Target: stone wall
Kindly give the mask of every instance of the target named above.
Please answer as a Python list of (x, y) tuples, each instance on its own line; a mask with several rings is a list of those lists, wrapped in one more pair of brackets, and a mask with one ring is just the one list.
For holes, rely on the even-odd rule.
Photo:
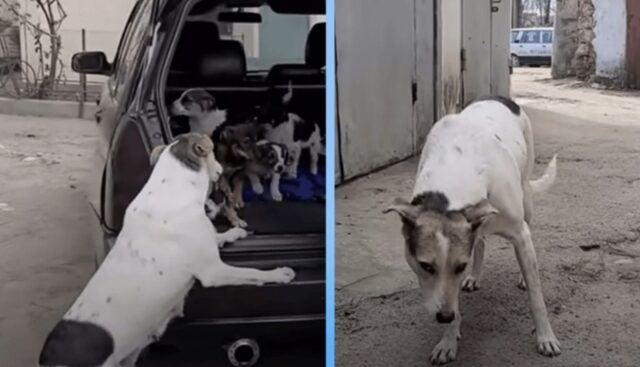
[(592, 0), (578, 0), (578, 17), (577, 21), (578, 45), (575, 54), (575, 65), (576, 77), (581, 80), (590, 80), (595, 73), (596, 67), (596, 55), (593, 43), (595, 36), (594, 29), (595, 25), (594, 18), (595, 8)]

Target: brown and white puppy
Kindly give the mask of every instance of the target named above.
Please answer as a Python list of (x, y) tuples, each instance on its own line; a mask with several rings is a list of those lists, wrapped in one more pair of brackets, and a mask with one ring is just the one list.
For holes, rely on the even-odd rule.
[(223, 172), (206, 205), (207, 213), (211, 219), (215, 219), (219, 213), (222, 213), (232, 225), (245, 228), (248, 224), (240, 218), (236, 209), (242, 206), (242, 202), (238, 203), (232, 187), (232, 183), (235, 176), (242, 175), (245, 167), (252, 158), (256, 143), (263, 137), (263, 127), (252, 123), (243, 123), (235, 125), (223, 125), (218, 132), (214, 134), (216, 156), (223, 166)]
[(171, 116), (185, 116), (189, 118), (189, 122), (190, 132), (201, 133), (211, 136), (217, 128), (227, 121), (227, 110), (217, 108), (216, 101), (213, 96), (203, 89), (197, 88), (185, 90), (178, 99), (174, 101), (170, 109)]
[(240, 173), (233, 180), (235, 201), (240, 207), (244, 205), (242, 195), (244, 184), (244, 178), (248, 179), (254, 192), (260, 196), (265, 191), (261, 181), (262, 177), (270, 179), (270, 194), (273, 201), (282, 201), (283, 198), (279, 188), (281, 176), (287, 167), (291, 162), (286, 146), (282, 144), (271, 142), (267, 140), (260, 140), (255, 145), (253, 149), (250, 153), (250, 157)]
[[(501, 97), (491, 97), (472, 103), (459, 114), (446, 116), (434, 125), (424, 146), (419, 164), (413, 195), (410, 202), (399, 199), (386, 212), (397, 212), (401, 218), (407, 263), (417, 276), (427, 308), (435, 312), (437, 321), (447, 325), (444, 335), (431, 354), (431, 363), (442, 364), (456, 360), (461, 318), (458, 301), (460, 287), (469, 291), (478, 289), (484, 253), (484, 237), (493, 234), (504, 237), (513, 244), (529, 295), (531, 310), (536, 330), (538, 352), (546, 356), (554, 356), (560, 353), (559, 343), (550, 325), (539, 279), (536, 256), (530, 232), (532, 209), (532, 193), (547, 190), (556, 178), (556, 156), (552, 160), (542, 178), (531, 181), (535, 155), (530, 121), (518, 105), (509, 99)], [(473, 255), (473, 266), (469, 275), (464, 274)]]

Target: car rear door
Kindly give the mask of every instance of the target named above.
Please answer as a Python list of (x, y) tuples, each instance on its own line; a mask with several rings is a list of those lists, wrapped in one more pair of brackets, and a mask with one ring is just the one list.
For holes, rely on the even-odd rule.
[[(144, 140), (139, 130), (133, 128), (131, 101), (140, 82), (142, 61), (152, 36), (154, 20), (158, 0), (138, 0), (133, 9), (124, 30), (113, 65), (113, 72), (104, 86), (97, 118), (100, 131), (101, 158), (104, 171), (101, 213), (104, 225), (108, 228), (116, 231), (120, 228), (128, 197), (137, 193), (129, 184), (139, 184), (137, 178), (125, 179), (120, 171), (124, 167), (132, 167), (133, 172), (136, 163), (146, 162), (147, 158), (144, 150), (135, 154), (131, 151), (124, 152), (138, 141)], [(139, 145), (144, 149), (144, 144)]]

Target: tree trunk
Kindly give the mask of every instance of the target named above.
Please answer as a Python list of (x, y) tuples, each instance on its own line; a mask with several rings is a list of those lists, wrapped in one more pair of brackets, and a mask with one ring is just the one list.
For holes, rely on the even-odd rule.
[(38, 93), (40, 98), (44, 98), (47, 94), (51, 92), (55, 86), (56, 82), (58, 61), (59, 61), (59, 53), (61, 45), (60, 37), (57, 31), (55, 16), (52, 6), (53, 2), (48, 1), (44, 2), (41, 0), (36, 0), (39, 7), (45, 17), (50, 37), (50, 44), (49, 53), (50, 51), (49, 70), (43, 75), (43, 79), (39, 87)]
[(550, 17), (551, 9), (551, 1), (553, 0), (546, 0), (544, 12), (544, 22), (546, 26), (547, 26), (551, 25)]
[(522, 23), (522, 14), (523, 10), (522, 1), (524, 0), (513, 0), (512, 3), (512, 26), (513, 28), (517, 28), (521, 27)]

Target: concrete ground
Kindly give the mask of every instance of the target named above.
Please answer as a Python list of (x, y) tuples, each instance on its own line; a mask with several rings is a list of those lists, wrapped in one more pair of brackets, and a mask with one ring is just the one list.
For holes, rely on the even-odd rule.
[(32, 118), (0, 115), (0, 366), (12, 367), (35, 366), (45, 336), (75, 298), (93, 270), (93, 252), (90, 237), (87, 206), (82, 185), (90, 171), (89, 166), (94, 144), (95, 123), (85, 120)]
[[(519, 270), (512, 247), (495, 236), (487, 242), (485, 269), (479, 292), (461, 294), (462, 334), (457, 360), (451, 366), (624, 366), (640, 366), (640, 354), (637, 336), (640, 332), (640, 172), (640, 99), (634, 93), (610, 92), (574, 87), (571, 81), (551, 82), (544, 78), (549, 69), (516, 69), (513, 79), (513, 94), (525, 107), (533, 122), (537, 152), (537, 175), (554, 153), (559, 153), (558, 180), (547, 194), (535, 198), (533, 232), (545, 297), (552, 325), (564, 349), (561, 356), (551, 359), (537, 355), (527, 296), (516, 287)], [(416, 278), (405, 263), (399, 220), (396, 215), (384, 215), (380, 212), (397, 197), (409, 198), (418, 159), (411, 159), (338, 188), (336, 194), (336, 366), (428, 366), (430, 352), (440, 338), (442, 329), (426, 311), (416, 290)], [(568, 99), (563, 103), (556, 98)]]

